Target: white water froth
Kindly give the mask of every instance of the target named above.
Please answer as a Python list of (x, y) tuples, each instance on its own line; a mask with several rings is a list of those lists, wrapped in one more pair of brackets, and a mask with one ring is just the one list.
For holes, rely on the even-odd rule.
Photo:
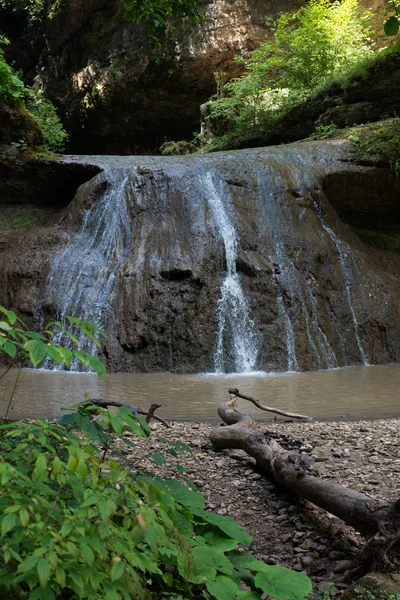
[(212, 174), (208, 172), (201, 176), (200, 183), (213, 214), (219, 232), (222, 238), (225, 248), (227, 271), (221, 286), (221, 292), (217, 307), (218, 317), (217, 345), (214, 357), (215, 368), (217, 373), (223, 373), (225, 364), (225, 352), (224, 345), (228, 336), (233, 349), (235, 370), (238, 373), (249, 373), (254, 372), (258, 353), (258, 345), (254, 322), (251, 318), (248, 302), (243, 292), (239, 275), (236, 268), (238, 245), (236, 231), (225, 206), (223, 190), (219, 190)]

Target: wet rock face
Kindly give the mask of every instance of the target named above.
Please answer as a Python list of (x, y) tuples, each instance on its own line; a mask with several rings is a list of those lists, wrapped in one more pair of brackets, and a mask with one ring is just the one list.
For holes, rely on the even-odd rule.
[[(265, 370), (314, 369), (365, 363), (382, 363), (400, 360), (400, 339), (398, 258), (368, 249), (340, 220), (323, 192), (324, 178), (344, 171), (372, 176), (376, 169), (343, 163), (342, 149), (336, 144), (317, 142), (299, 145), (198, 157), (153, 158), (149, 157), (90, 158), (103, 171), (81, 187), (72, 203), (46, 226), (9, 240), (0, 254), (0, 304), (11, 306), (29, 319), (51, 317), (60, 313), (82, 315), (105, 326), (109, 336), (103, 354), (111, 371), (160, 371), (197, 372), (213, 370), (220, 318), (218, 311), (221, 287), (227, 272), (226, 241), (221, 234), (221, 216), (211, 207), (210, 188), (204, 183), (212, 178), (221, 204), (237, 238), (236, 273), (255, 325), (258, 353), (256, 368)], [(223, 367), (229, 372), (236, 368), (231, 319), (226, 320), (223, 333)], [(15, 245), (24, 249), (16, 255)], [(120, 235), (119, 222), (126, 232)]]

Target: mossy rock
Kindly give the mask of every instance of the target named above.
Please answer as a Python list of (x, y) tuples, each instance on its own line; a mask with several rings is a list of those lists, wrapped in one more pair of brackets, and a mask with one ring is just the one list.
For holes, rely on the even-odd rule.
[(191, 154), (197, 151), (197, 147), (190, 143), (185, 141), (180, 141), (176, 142), (170, 141), (172, 142), (165, 142), (160, 148), (160, 153), (165, 156), (172, 155), (184, 155)]
[(26, 144), (26, 146), (30, 148), (42, 146), (45, 142), (43, 134), (40, 128), (30, 115), (26, 112), (20, 101), (0, 101), (0, 143), (4, 144), (8, 144), (21, 142)]
[(340, 597), (344, 600), (400, 600), (400, 582), (393, 579), (390, 575), (386, 575), (381, 573), (373, 572), (364, 576), (359, 580)]

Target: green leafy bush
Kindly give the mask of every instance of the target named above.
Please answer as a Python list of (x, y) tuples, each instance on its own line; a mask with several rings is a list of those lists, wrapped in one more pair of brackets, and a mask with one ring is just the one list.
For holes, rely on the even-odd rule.
[(11, 99), (16, 100), (20, 98), (24, 89), (24, 84), (14, 72), (4, 59), (4, 52), (1, 46), (9, 43), (8, 39), (0, 34), (0, 100), (9, 100)]
[[(205, 597), (220, 600), (260, 600), (262, 592), (281, 600), (301, 599), (311, 591), (311, 582), (304, 573), (296, 573), (282, 567), (270, 566), (237, 549), (239, 543), (246, 546), (253, 540), (233, 519), (206, 511), (203, 496), (178, 480), (167, 480), (126, 470), (110, 456), (114, 434), (132, 446), (132, 436), (147, 436), (150, 432), (148, 425), (129, 408), (121, 407), (116, 414), (87, 403), (79, 406), (76, 413), (66, 415), (58, 425), (42, 421), (31, 423), (7, 423), (0, 426), (0, 540), (2, 551), (0, 562), (0, 585), (30, 600), (82, 599), (95, 600), (115, 600), (136, 598), (187, 599)], [(241, 582), (246, 582), (249, 591), (242, 591)], [(99, 413), (99, 418), (93, 419), (93, 412)]]
[[(101, 344), (97, 336), (105, 337), (104, 332), (95, 325), (77, 317), (67, 316), (68, 322), (75, 331), (65, 330), (59, 322), (50, 322), (42, 332), (30, 331), (22, 320), (13, 311), (0, 306), (0, 355), (5, 354), (19, 364), (29, 359), (35, 368), (48, 358), (62, 366), (69, 368), (74, 357), (84, 365), (89, 367), (99, 374), (106, 373), (104, 365), (99, 359), (79, 349), (80, 344), (75, 332), (81, 332), (88, 337), (100, 348)], [(64, 333), (72, 344), (72, 349), (60, 345), (52, 341), (56, 333)]]
[(69, 136), (65, 130), (53, 104), (45, 98), (42, 92), (27, 87), (25, 94), (25, 105), (27, 111), (41, 128), (45, 138), (45, 148), (50, 151), (55, 152), (63, 152)]
[(339, 128), (334, 124), (332, 123), (328, 125), (318, 125), (315, 130), (310, 136), (310, 139), (329, 139), (335, 132)]
[(342, 75), (347, 72), (363, 58), (372, 54), (373, 50), (371, 23), (372, 13), (360, 9), (356, 0), (345, 0), (333, 2), (329, 0), (311, 0), (308, 4), (294, 13), (281, 15), (276, 21), (267, 23), (274, 33), (274, 40), (261, 43), (258, 49), (251, 53), (249, 59), (237, 58), (238, 62), (244, 65), (246, 72), (243, 76), (230, 82), (224, 86), (224, 94), (209, 104), (210, 119), (224, 119), (233, 126), (233, 131), (228, 135), (230, 139), (251, 137), (255, 133), (272, 128), (277, 119), (294, 105), (305, 99), (312, 91), (330, 77), (338, 73)]

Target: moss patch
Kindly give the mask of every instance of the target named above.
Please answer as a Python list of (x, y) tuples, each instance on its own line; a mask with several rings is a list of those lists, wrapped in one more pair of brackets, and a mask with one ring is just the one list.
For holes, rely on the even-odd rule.
[(24, 230), (29, 230), (41, 225), (52, 215), (57, 211), (53, 208), (49, 207), (26, 205), (22, 205), (14, 206), (6, 205), (1, 207), (0, 228), (0, 239), (5, 239), (17, 231)]
[(367, 245), (378, 249), (393, 252), (400, 253), (400, 232), (389, 232), (369, 229), (365, 229), (360, 227), (352, 227), (353, 232)]

